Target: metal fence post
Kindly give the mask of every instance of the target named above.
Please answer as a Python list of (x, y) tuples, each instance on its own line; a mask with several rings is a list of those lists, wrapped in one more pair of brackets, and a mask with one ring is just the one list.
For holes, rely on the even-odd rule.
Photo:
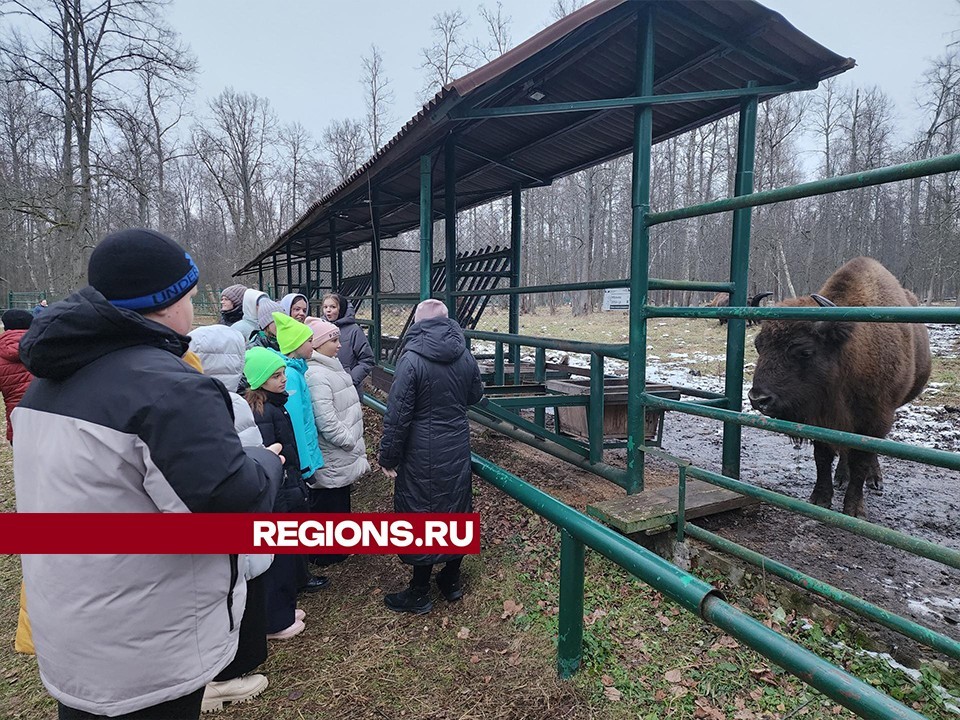
[(604, 357), (596, 353), (591, 353), (590, 376), (590, 400), (588, 408), (588, 427), (589, 459), (592, 464), (602, 462), (604, 437)]
[(420, 302), (431, 298), (432, 291), (431, 285), (432, 273), (433, 241), (432, 181), (432, 163), (430, 155), (423, 155), (420, 159), (420, 241), (419, 272), (420, 276), (419, 293)]
[[(636, 108), (634, 115), (634, 130), (632, 184), (632, 221), (630, 267), (629, 356), (627, 409), (628, 413), (627, 468), (629, 481), (628, 494), (643, 491), (644, 457), (641, 447), (644, 443), (645, 413), (643, 398), (646, 369), (646, 308), (649, 285), (649, 228), (645, 220), (650, 208), (650, 182), (653, 114), (652, 107)], [(638, 95), (653, 95), (654, 69), (654, 54), (653, 7), (647, 7), (642, 11), (637, 50), (636, 83)]]
[[(737, 169), (735, 180), (735, 196), (752, 194), (754, 187), (754, 168), (757, 104), (757, 97), (751, 97), (741, 100), (738, 136)], [(730, 280), (735, 284), (729, 302), (730, 307), (746, 305), (751, 224), (751, 208), (734, 211), (730, 268)], [(727, 324), (726, 373), (725, 390), (730, 410), (740, 411), (742, 403), (745, 347), (745, 320), (731, 318)], [(723, 429), (722, 474), (740, 478), (741, 427), (733, 423), (725, 423)], [(757, 85), (752, 81), (748, 86)]]
[(561, 679), (567, 679), (577, 672), (581, 664), (583, 637), (584, 571), (584, 544), (574, 538), (565, 530), (561, 530), (559, 614), (558, 621), (558, 673)]

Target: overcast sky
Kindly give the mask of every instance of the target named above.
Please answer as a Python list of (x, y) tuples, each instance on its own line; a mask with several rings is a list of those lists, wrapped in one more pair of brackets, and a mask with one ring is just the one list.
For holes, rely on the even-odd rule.
[[(467, 34), (471, 37), (482, 35), (476, 3), (451, 0), (353, 0), (349, 1), (276, 0), (268, 5), (260, 0), (174, 0), (168, 20), (197, 55), (200, 67), (197, 107), (227, 86), (268, 97), (282, 122), (300, 121), (318, 137), (325, 125), (335, 118), (362, 117), (364, 110), (361, 84), (361, 59), (373, 42), (380, 47), (395, 97), (394, 114), (400, 127), (421, 107), (416, 98), (424, 82), (419, 49), (431, 43), (432, 16), (459, 7), (473, 20)], [(921, 120), (915, 104), (916, 85), (929, 61), (943, 52), (960, 26), (960, 0), (766, 0), (764, 4), (775, 10), (803, 32), (835, 52), (856, 59), (857, 67), (841, 76), (844, 82), (879, 86), (894, 100), (903, 130), (912, 130)], [(504, 12), (511, 17), (512, 44), (516, 45), (552, 22), (552, 0), (504, 0)], [(487, 7), (495, 6), (495, 0), (487, 0)]]

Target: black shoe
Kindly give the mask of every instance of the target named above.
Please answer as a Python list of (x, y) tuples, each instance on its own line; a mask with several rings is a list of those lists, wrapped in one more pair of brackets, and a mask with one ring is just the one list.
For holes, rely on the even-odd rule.
[(460, 581), (460, 574), (447, 573), (445, 569), (437, 573), (435, 577), (436, 584), (441, 593), (448, 602), (455, 602), (460, 600), (463, 596), (463, 592)]
[(389, 594), (384, 597), (385, 605), (391, 610), (397, 612), (408, 612), (416, 614), (424, 614), (430, 612), (433, 606), (430, 596), (429, 586), (423, 587), (415, 587), (411, 586), (401, 592)]
[(329, 582), (328, 578), (324, 576), (312, 576), (306, 584), (298, 589), (298, 592), (313, 593), (318, 591), (327, 586)]

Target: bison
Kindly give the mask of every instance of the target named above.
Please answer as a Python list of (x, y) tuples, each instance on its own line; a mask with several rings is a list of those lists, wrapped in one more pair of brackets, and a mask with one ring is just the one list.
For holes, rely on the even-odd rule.
[[(704, 304), (705, 307), (729, 307), (729, 294), (724, 292), (716, 294), (712, 299)], [(767, 297), (773, 295), (772, 291), (755, 294), (748, 302), (748, 306), (753, 307), (758, 307), (761, 301)], [(727, 319), (725, 318), (719, 318), (719, 325), (726, 325)], [(748, 319), (747, 324), (749, 326), (754, 325), (756, 321)]]
[[(822, 321), (766, 320), (754, 342), (759, 355), (749, 396), (752, 406), (767, 416), (881, 438), (885, 437), (893, 424), (896, 409), (918, 396), (926, 384), (932, 367), (927, 328), (922, 324)], [(855, 257), (833, 273), (815, 295), (785, 300), (779, 306), (916, 306), (919, 302), (882, 264), (868, 257)], [(876, 454), (850, 448), (839, 448), (824, 442), (813, 442), (817, 476), (810, 502), (829, 508), (833, 498), (831, 475), (834, 458), (839, 454), (836, 475), (837, 486), (847, 485), (842, 512), (857, 517), (866, 517), (863, 490), (865, 481), (879, 490), (882, 486), (880, 469)]]

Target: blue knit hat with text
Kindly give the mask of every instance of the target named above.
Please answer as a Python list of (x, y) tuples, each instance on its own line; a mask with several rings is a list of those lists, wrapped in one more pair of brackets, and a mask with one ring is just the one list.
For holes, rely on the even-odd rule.
[(154, 230), (134, 228), (110, 234), (101, 241), (91, 254), (88, 266), (88, 280), (90, 285), (104, 296), (114, 306), (131, 310), (144, 314), (161, 310), (177, 302), (198, 284), (199, 272), (190, 255), (172, 239)]

